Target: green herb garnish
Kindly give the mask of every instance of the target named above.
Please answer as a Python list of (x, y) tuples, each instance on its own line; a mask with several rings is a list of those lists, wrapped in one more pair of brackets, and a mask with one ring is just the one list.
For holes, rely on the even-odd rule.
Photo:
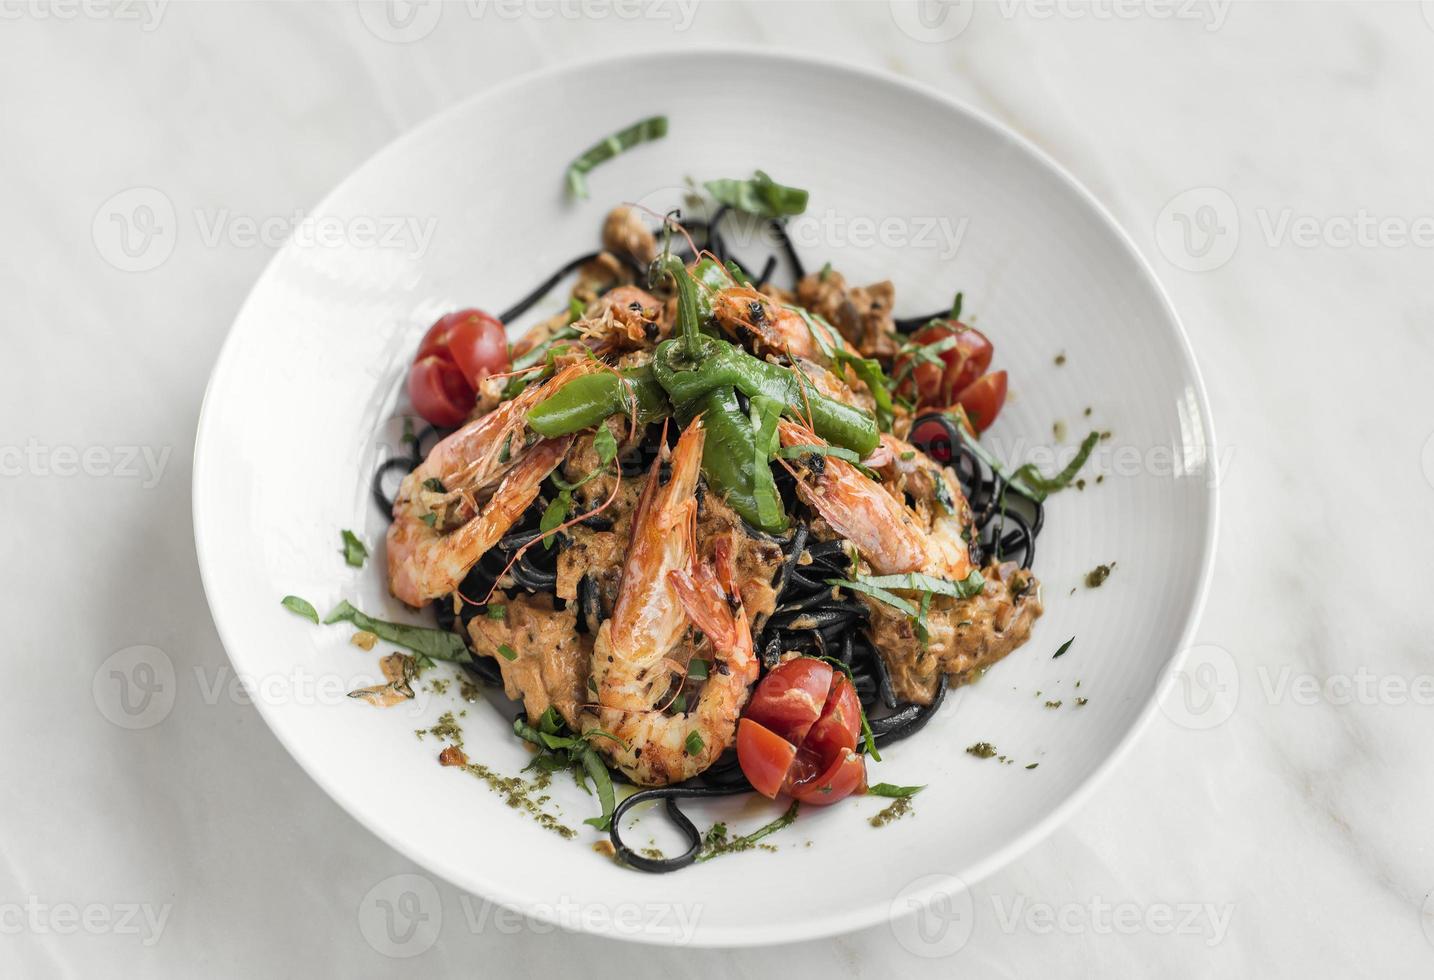
[(344, 547), (342, 552), (348, 565), (359, 568), (363, 567), (369, 553), (362, 541), (351, 530), (342, 530), (341, 534)]
[(319, 616), (313, 605), (302, 598), (292, 595), (287, 595), (281, 600), (281, 604), (293, 612), (310, 620), (315, 624), (319, 624)]
[(644, 119), (611, 135), (587, 149), (567, 167), (566, 180), (569, 191), (575, 197), (584, 198), (588, 196), (586, 175), (598, 165), (637, 145), (664, 137), (667, 133), (668, 121), (666, 116), (659, 115)]
[(775, 218), (801, 214), (805, 211), (809, 198), (808, 191), (778, 184), (762, 171), (758, 169), (750, 180), (722, 179), (704, 182), (704, 186), (715, 200), (732, 208), (758, 217)]
[(699, 755), (705, 747), (705, 742), (700, 734), (696, 730), (689, 732), (684, 743), (687, 754), (693, 756)]
[(688, 678), (694, 680), (706, 680), (709, 674), (707, 661), (702, 659), (693, 659), (689, 661), (687, 673)]
[(899, 589), (943, 595), (958, 599), (968, 599), (983, 592), (985, 581), (979, 570), (973, 569), (962, 581), (953, 581), (921, 573), (909, 573), (881, 576), (858, 576), (859, 582), (882, 589)]
[(1053, 655), (1052, 659), (1057, 659), (1064, 655), (1072, 645), (1075, 638), (1073, 635), (1072, 637), (1063, 643)]
[(834, 363), (839, 366), (849, 366), (870, 391), (874, 400), (878, 425), (884, 431), (890, 431), (894, 416), (894, 409), (890, 388), (891, 383), (887, 378), (879, 362), (871, 358), (864, 358), (843, 349), (836, 349), (833, 356)]
[[(1092, 431), (1082, 442), (1080, 448), (1067, 466), (1053, 477), (1046, 477), (1030, 462), (1011, 472), (976, 439), (968, 439), (964, 442), (975, 454), (1013, 489), (1038, 502), (1043, 502), (1049, 494), (1068, 487), (1088, 460), (1101, 435)], [(960, 426), (960, 419), (952, 419)]]
[(325, 625), (331, 625), (343, 621), (349, 622), (359, 629), (373, 633), (381, 639), (440, 660), (459, 662), (469, 662), (473, 658), (462, 638), (454, 633), (442, 630), (378, 620), (365, 614), (346, 601), (342, 601), (323, 621)]
[(509, 662), (516, 660), (518, 654), (512, 647), (506, 644), (499, 644), (496, 652)]
[(729, 839), (726, 824), (720, 822), (714, 825), (704, 837), (701, 851), (695, 860), (700, 863), (725, 854), (749, 850), (756, 846), (758, 841), (788, 826), (795, 820), (799, 810), (799, 803), (794, 801), (781, 816), (751, 833), (740, 837)]
[(891, 798), (903, 798), (910, 797), (924, 789), (925, 785), (909, 786), (899, 786), (883, 782), (868, 787), (867, 795)]

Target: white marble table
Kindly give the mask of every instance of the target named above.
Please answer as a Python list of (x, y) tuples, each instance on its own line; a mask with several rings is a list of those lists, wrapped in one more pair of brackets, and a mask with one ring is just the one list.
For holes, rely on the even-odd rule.
[[(0, 330), (0, 496), (6, 684), (0, 744), (0, 975), (94, 976), (467, 974), (693, 976), (726, 966), (743, 974), (1045, 976), (1428, 976), (1434, 966), (1434, 873), (1429, 598), (1434, 502), (1434, 183), (1434, 11), (1429, 4), (1134, 2), (932, 5), (925, 13), (884, 3), (686, 3), (625, 20), (602, 4), (448, 5), (433, 24), (421, 3), (406, 27), (349, 3), (238, 5), (178, 2), (94, 7), (7, 1), (0, 5)], [(359, 826), (304, 775), (227, 683), (231, 678), (198, 582), (189, 515), (190, 452), (203, 385), (233, 314), (291, 218), (394, 136), (438, 110), (521, 71), (583, 54), (717, 42), (813, 50), (920, 79), (992, 113), (1061, 160), (1104, 201), (1149, 256), (1183, 314), (1205, 372), (1225, 460), (1219, 563), (1198, 640), (1229, 654), (1220, 725), (1194, 730), (1159, 716), (1133, 752), (1066, 827), (975, 890), (970, 938), (956, 951), (905, 941), (885, 927), (805, 946), (731, 953), (642, 949), (532, 927), (436, 884), (446, 916), (436, 942), (414, 961), (387, 959), (365, 941), (357, 911), (376, 881), (418, 870)], [(180, 695), (163, 723), (132, 732), (113, 723), (106, 658), (134, 645), (158, 646), (177, 666)], [(178, 210), (180, 234), (159, 265), (117, 251), (113, 195), (137, 187), (159, 188)]]

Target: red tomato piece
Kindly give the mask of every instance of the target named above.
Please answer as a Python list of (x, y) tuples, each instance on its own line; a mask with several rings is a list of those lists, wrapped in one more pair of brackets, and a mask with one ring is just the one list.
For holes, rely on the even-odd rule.
[[(928, 405), (940, 403), (942, 384), (949, 362), (945, 366), (924, 360), (916, 360), (914, 355), (906, 354), (897, 358), (894, 364), (894, 376), (904, 378), (898, 389), (899, 394), (909, 399), (914, 395), (918, 405)], [(914, 332), (911, 337), (911, 343), (922, 346), (935, 344), (953, 335), (954, 331), (944, 321), (936, 321)], [(936, 355), (945, 363), (948, 356), (955, 353), (954, 348)], [(910, 366), (915, 359), (915, 366)]]
[(833, 669), (830, 665), (810, 657), (799, 657), (785, 662), (770, 671), (758, 686), (743, 715), (795, 745), (800, 745), (813, 725), (821, 715), (832, 684)]
[(451, 357), (471, 386), (476, 389), (481, 381), (490, 375), (506, 373), (509, 369), (510, 363), (506, 334), (502, 323), (495, 318), (479, 310), (465, 310), (442, 319), (456, 318), (447, 332), (447, 347)]
[[(959, 331), (956, 347), (942, 357), (947, 362), (947, 371), (943, 381), (943, 393), (947, 395), (954, 392), (960, 392), (988, 370), (993, 359), (994, 349), (988, 338), (978, 330), (958, 324)], [(948, 396), (946, 403), (951, 403)]]
[(769, 798), (775, 798), (782, 787), (797, 751), (796, 746), (749, 718), (743, 718), (739, 721), (736, 742), (737, 757), (742, 771), (756, 790)]
[(458, 368), (450, 362), (439, 357), (430, 355), (421, 358), (411, 367), (408, 379), (408, 394), (416, 412), (428, 422), (438, 427), (449, 428), (461, 425), (475, 404), (475, 393)]
[(803, 749), (814, 752), (821, 760), (832, 760), (844, 749), (856, 749), (861, 730), (861, 705), (854, 687), (844, 672), (834, 672), (829, 695), (820, 717), (809, 731), (802, 745)]
[(808, 805), (828, 805), (865, 790), (865, 768), (863, 758), (851, 749), (843, 748), (825, 769), (815, 777), (793, 785), (789, 776), (788, 792), (795, 799)]
[(937, 344), (954, 336), (954, 344), (936, 355), (942, 364), (921, 360), (912, 368), (905, 367), (913, 360), (913, 355), (903, 355), (896, 360), (894, 371), (898, 377), (909, 371), (911, 375), (902, 382), (899, 393), (908, 398), (915, 394), (918, 406), (943, 406), (951, 402), (950, 395), (963, 389), (989, 368), (994, 352), (993, 344), (980, 331), (957, 322), (943, 320), (931, 323), (912, 334), (912, 343), (924, 346)]
[(1003, 370), (983, 375), (960, 391), (955, 400), (966, 412), (968, 417), (978, 433), (988, 428), (995, 420), (1005, 402), (1007, 391), (1007, 372)]

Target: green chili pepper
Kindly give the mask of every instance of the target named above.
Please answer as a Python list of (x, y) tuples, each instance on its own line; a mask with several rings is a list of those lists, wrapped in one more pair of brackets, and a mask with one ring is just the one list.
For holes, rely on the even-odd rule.
[(537, 404), (528, 414), (529, 426), (540, 435), (549, 438), (593, 427), (615, 414), (631, 414), (635, 398), (638, 423), (643, 424), (662, 418), (670, 412), (664, 390), (656, 383), (649, 365), (619, 372), (605, 371), (581, 376), (565, 384), (561, 389)]
[(654, 378), (666, 390), (674, 406), (686, 406), (717, 387), (732, 386), (749, 397), (763, 396), (781, 402), (788, 416), (805, 420), (809, 413), (815, 432), (827, 442), (851, 449), (864, 458), (877, 447), (879, 439), (876, 419), (860, 409), (821, 395), (794, 371), (760, 360), (721, 340), (702, 337), (700, 355), (695, 362), (687, 358), (675, 340), (666, 341), (658, 346), (651, 366)]
[[(787, 527), (787, 519), (773, 481), (766, 453), (759, 453), (756, 436), (751, 419), (742, 411), (733, 388), (723, 386), (711, 389), (686, 406), (678, 418), (684, 426), (698, 414), (702, 414), (706, 434), (703, 453), (702, 469), (709, 488), (721, 496), (748, 523), (769, 532), (780, 532)], [(765, 474), (758, 470), (759, 458)], [(759, 421), (765, 421), (758, 410)]]
[(676, 288), (678, 301), (677, 316), (677, 329), (683, 352), (689, 363), (695, 363), (700, 356), (701, 329), (705, 318), (699, 304), (699, 290), (697, 284), (681, 259), (669, 252), (658, 257), (653, 264), (658, 275), (666, 275), (672, 278)]

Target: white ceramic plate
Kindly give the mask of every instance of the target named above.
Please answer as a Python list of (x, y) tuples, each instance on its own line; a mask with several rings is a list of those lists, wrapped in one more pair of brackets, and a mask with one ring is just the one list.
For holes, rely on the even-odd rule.
[[(889, 77), (792, 57), (710, 51), (577, 65), (520, 79), (442, 114), (377, 154), (313, 212), (320, 233), (287, 244), (261, 277), (233, 327), (208, 388), (195, 451), (194, 522), (204, 584), (222, 640), (268, 723), (296, 759), (340, 804), (398, 850), (461, 887), (550, 922), (648, 941), (740, 946), (799, 940), (860, 928), (989, 873), (1046, 834), (1115, 759), (1153, 709), (1160, 682), (1187, 641), (1208, 580), (1216, 518), (1212, 438), (1206, 400), (1188, 344), (1152, 273), (1097, 202), (1023, 140), (955, 102)], [(958, 287), (1011, 377), (1011, 401), (987, 440), (1009, 458), (1066, 454), (1090, 426), (1112, 432), (1086, 476), (1105, 479), (1052, 497), (1036, 565), (1048, 606), (1029, 643), (974, 686), (957, 691), (930, 726), (872, 766), (872, 781), (927, 784), (910, 818), (876, 830), (867, 821), (885, 802), (870, 798), (810, 812), (772, 841), (779, 851), (731, 855), (664, 877), (622, 870), (589, 849), (597, 833), (579, 824), (595, 804), (563, 778), (552, 793), (580, 840), (566, 841), (510, 808), (474, 777), (435, 764), (436, 745), (412, 733), (460, 703), (450, 690), (384, 712), (342, 695), (378, 678), (377, 658), (350, 645), (348, 627), (317, 628), (279, 607), (280, 596), (297, 593), (325, 611), (342, 597), (379, 616), (404, 617), (381, 580), (383, 521), (369, 498), (370, 471), (396, 440), (400, 382), (421, 332), (439, 313), (470, 304), (498, 311), (569, 257), (594, 247), (602, 214), (620, 200), (675, 204), (684, 177), (746, 176), (756, 167), (812, 192), (808, 215), (793, 225), (810, 268), (829, 260), (854, 281), (895, 280), (900, 314), (940, 309)], [(586, 143), (659, 111), (671, 116), (670, 135), (609, 162), (590, 175), (592, 198), (575, 204), (564, 196), (563, 167)], [(471, 757), (512, 774), (529, 759), (496, 710), (479, 703), (461, 719)], [(749, 800), (698, 813), (747, 829), (775, 815), (771, 804)], [(359, 529), (377, 553), (365, 571), (350, 570), (337, 553), (341, 528)], [(1098, 591), (1081, 586), (1085, 571), (1116, 560), (1116, 571)], [(964, 747), (989, 741), (1016, 763), (976, 759)], [(656, 814), (638, 826), (662, 839)], [(1071, 635), (1076, 642), (1062, 659), (1051, 655)], [(1055, 446), (1054, 421), (1072, 433)]]

